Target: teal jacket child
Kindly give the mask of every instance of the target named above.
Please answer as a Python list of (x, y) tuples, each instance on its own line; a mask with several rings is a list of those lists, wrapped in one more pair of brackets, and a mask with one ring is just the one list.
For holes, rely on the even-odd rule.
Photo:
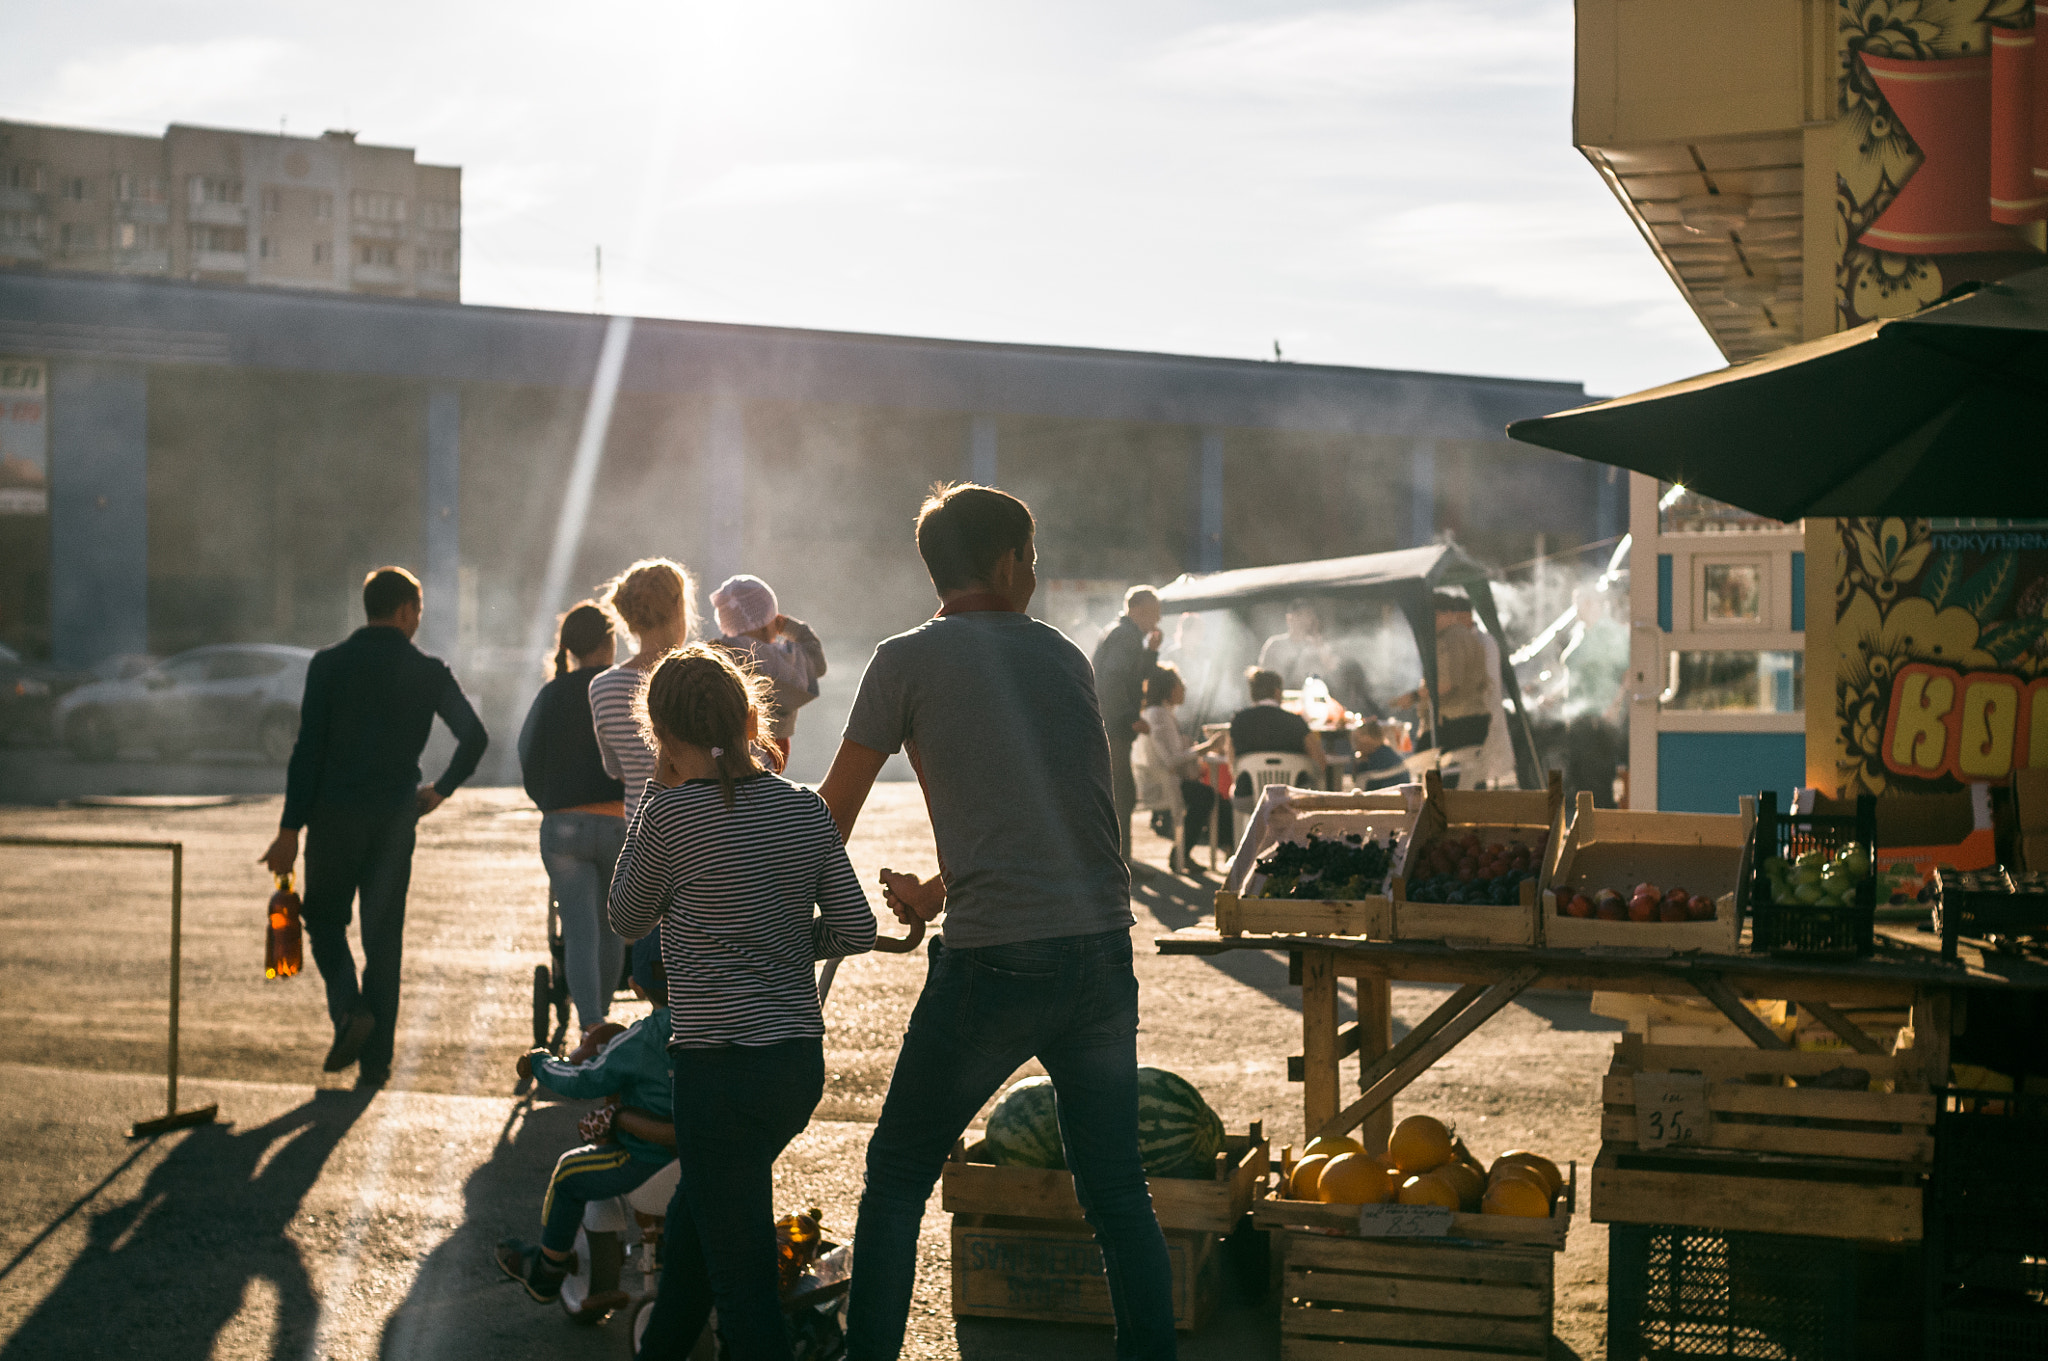
[[(593, 1058), (576, 1066), (542, 1053), (534, 1053), (532, 1067), (536, 1082), (569, 1099), (596, 1099), (616, 1094), (619, 1105), (632, 1107), (664, 1121), (673, 1121), (672, 1073), (667, 1046), (670, 1035), (670, 1011), (665, 1005), (659, 1007), (614, 1038)], [(673, 1150), (646, 1143), (614, 1126), (614, 1138), (637, 1157), (665, 1163), (675, 1156)]]

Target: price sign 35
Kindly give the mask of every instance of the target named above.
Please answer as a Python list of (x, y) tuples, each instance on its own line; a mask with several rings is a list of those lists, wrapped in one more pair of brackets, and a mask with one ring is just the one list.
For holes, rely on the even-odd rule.
[(1711, 1125), (1706, 1079), (1702, 1075), (1675, 1073), (1637, 1073), (1634, 1078), (1637, 1146), (1642, 1149), (1653, 1149), (1676, 1145), (1698, 1145), (1706, 1142)]

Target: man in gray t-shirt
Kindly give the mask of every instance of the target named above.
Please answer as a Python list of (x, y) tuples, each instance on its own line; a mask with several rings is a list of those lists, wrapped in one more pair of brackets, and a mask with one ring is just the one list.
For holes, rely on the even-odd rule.
[(927, 880), (883, 870), (885, 897), (899, 919), (921, 925), (945, 914), (943, 936), (928, 945), (929, 966), (871, 1142), (856, 1234), (860, 1246), (847, 1330), (848, 1361), (889, 1361), (899, 1353), (912, 1295), (923, 1209), (950, 1149), (982, 1106), (1026, 1062), (1036, 1057), (1053, 1080), (1067, 1158), (1085, 1214), (1103, 1245), (1122, 1357), (1169, 1361), (1176, 1353), (1170, 1263), (1152, 1208), (1137, 1142), (1137, 982), (1133, 973), (1128, 871), (1119, 851), (1105, 733), (1089, 661), (1064, 635), (1024, 614), (1036, 586), (1033, 521), (1022, 501), (985, 486), (957, 485), (935, 491), (918, 516), (917, 541), (942, 603), (937, 618), (880, 644), (861, 683), (842, 744), (820, 792), (846, 837), (887, 756), (903, 748), (920, 776), (933, 824), (941, 872)]
[(1087, 657), (1057, 629), (1011, 610), (989, 609), (945, 614), (880, 644), (864, 676), (844, 734), (847, 741), (886, 755), (910, 746), (929, 805), (944, 885), (944, 939), (949, 948), (964, 949), (1124, 929), (1132, 924), (1129, 875), (1115, 838), (1108, 750)]

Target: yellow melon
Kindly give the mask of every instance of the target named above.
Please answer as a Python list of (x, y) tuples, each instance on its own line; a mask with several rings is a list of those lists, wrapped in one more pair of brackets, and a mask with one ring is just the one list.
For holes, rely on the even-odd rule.
[(1407, 1117), (1398, 1124), (1389, 1140), (1389, 1153), (1398, 1168), (1406, 1174), (1414, 1175), (1437, 1169), (1452, 1158), (1452, 1146), (1450, 1132), (1440, 1121), (1425, 1115)]
[(1470, 1211), (1477, 1207), (1486, 1187), (1486, 1181), (1483, 1175), (1469, 1164), (1455, 1159), (1430, 1174), (1441, 1178), (1451, 1184), (1458, 1194), (1461, 1208)]
[(1458, 1188), (1434, 1171), (1408, 1177), (1401, 1185), (1398, 1196), (1399, 1203), (1406, 1205), (1435, 1205), (1454, 1211), (1461, 1209)]
[(1340, 1154), (1331, 1158), (1321, 1169), (1317, 1184), (1317, 1198), (1328, 1203), (1356, 1205), (1384, 1203), (1391, 1198), (1395, 1186), (1381, 1163), (1362, 1152)]
[(1555, 1197), (1564, 1191), (1564, 1177), (1557, 1165), (1552, 1161), (1535, 1153), (1523, 1150), (1512, 1150), (1503, 1154), (1495, 1161), (1493, 1170), (1497, 1172), (1503, 1165), (1519, 1164), (1532, 1168), (1542, 1175), (1550, 1195)]
[(1342, 1136), (1318, 1137), (1311, 1139), (1301, 1152), (1304, 1157), (1320, 1154), (1333, 1158), (1346, 1153), (1362, 1153), (1366, 1150), (1358, 1141)]
[(1289, 1198), (1296, 1200), (1314, 1201), (1318, 1199), (1318, 1182), (1322, 1167), (1330, 1160), (1324, 1155), (1318, 1154), (1298, 1160), (1288, 1180), (1287, 1191)]
[(1551, 1200), (1541, 1186), (1534, 1181), (1518, 1176), (1507, 1176), (1496, 1180), (1487, 1190), (1481, 1202), (1481, 1210), (1487, 1214), (1521, 1217), (1548, 1218), (1551, 1213)]

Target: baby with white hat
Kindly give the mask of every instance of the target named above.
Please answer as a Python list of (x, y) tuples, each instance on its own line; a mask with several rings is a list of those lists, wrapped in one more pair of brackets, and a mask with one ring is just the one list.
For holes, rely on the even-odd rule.
[(794, 729), (795, 710), (818, 696), (818, 679), (826, 673), (826, 658), (816, 633), (802, 621), (781, 613), (775, 591), (759, 577), (743, 574), (729, 577), (710, 596), (720, 633), (718, 644), (747, 655), (756, 671), (771, 681), (775, 692), (768, 734), (787, 756)]

